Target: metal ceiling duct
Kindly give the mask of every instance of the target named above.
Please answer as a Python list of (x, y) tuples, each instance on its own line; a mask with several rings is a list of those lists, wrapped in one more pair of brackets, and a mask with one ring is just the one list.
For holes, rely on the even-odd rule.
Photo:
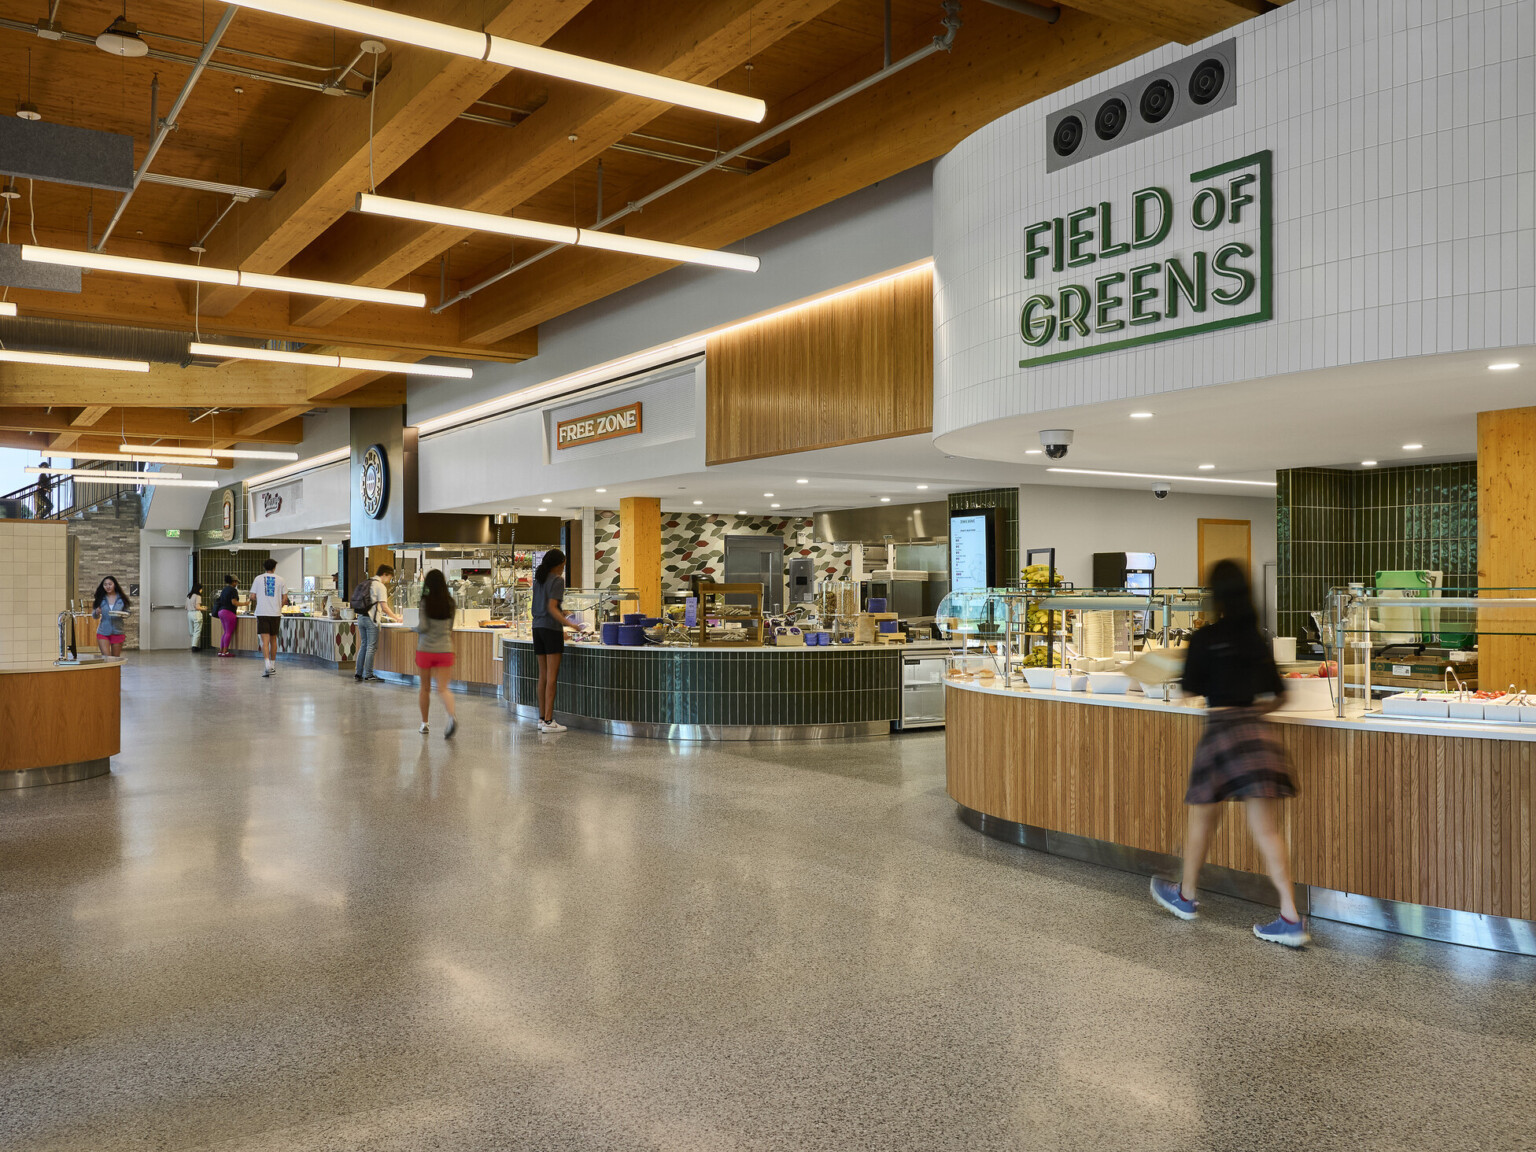
[(219, 361), (189, 355), (188, 346), (193, 334), (183, 331), (158, 330), (26, 316), (14, 318), (0, 318), (0, 341), (13, 350), (95, 356), (187, 366), (215, 366)]

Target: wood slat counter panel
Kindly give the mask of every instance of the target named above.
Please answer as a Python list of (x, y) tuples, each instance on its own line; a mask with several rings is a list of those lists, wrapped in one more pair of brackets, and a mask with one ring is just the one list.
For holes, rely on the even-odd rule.
[(120, 664), (114, 661), (96, 665), (62, 668), (47, 667), (24, 671), (2, 671), (0, 677), (0, 772), (44, 768), (108, 758), (120, 752)]
[[(1290, 845), (1296, 881), (1353, 894), (1522, 919), (1536, 916), (1536, 743), (1276, 724), (1275, 733), (1287, 749), (1301, 794), (1283, 807), (1282, 832)], [(1190, 761), (1201, 730), (1201, 717), (1192, 711), (1115, 708), (980, 693), (949, 687), (946, 703), (948, 794), (966, 807), (1010, 821), (1163, 853), (1181, 851), (1185, 822), (1183, 798)], [(1209, 862), (1256, 874), (1264, 870), (1239, 812), (1233, 810), (1210, 848)]]
[[(468, 683), (496, 686), (500, 683), (500, 665), (492, 660), (499, 629), (454, 629), (453, 634), (456, 657), (451, 679)], [(381, 629), (380, 646), (374, 666), (377, 671), (412, 676), (418, 674), (415, 659), (417, 632), (407, 627), (386, 627)]]

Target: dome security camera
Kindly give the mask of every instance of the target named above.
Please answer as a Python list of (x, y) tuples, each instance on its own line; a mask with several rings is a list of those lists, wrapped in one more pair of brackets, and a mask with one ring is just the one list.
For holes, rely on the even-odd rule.
[(1166, 482), (1156, 482), (1152, 487), (1152, 492), (1155, 498), (1159, 500), (1166, 499), (1172, 490), (1172, 485)]
[(1074, 436), (1073, 430), (1067, 429), (1041, 430), (1038, 435), (1047, 457), (1054, 460), (1062, 459), (1067, 455), (1069, 447), (1073, 442)]

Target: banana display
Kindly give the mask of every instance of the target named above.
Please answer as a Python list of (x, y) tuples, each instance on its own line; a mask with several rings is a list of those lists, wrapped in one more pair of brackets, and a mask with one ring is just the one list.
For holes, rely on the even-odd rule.
[(1021, 569), (1022, 582), (1026, 587), (1035, 588), (1044, 588), (1061, 585), (1063, 581), (1060, 573), (1052, 574), (1050, 565), (1042, 564), (1033, 564), (1025, 566)]
[(1047, 664), (1048, 656), (1047, 647), (1042, 644), (1033, 648), (1028, 652), (1020, 663), (1021, 667), (1062, 667), (1061, 655), (1059, 651), (1052, 653), (1053, 659)]

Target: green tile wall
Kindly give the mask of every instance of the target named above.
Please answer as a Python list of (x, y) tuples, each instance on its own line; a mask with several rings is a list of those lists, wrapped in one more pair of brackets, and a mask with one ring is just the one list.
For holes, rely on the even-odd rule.
[[(811, 725), (893, 721), (899, 718), (902, 664), (900, 650), (861, 649), (844, 651), (744, 652), (567, 647), (557, 687), (555, 711), (617, 721), (666, 724), (749, 725)], [(503, 673), (508, 700), (532, 706), (538, 668), (530, 643), (510, 643)]]
[(1277, 473), (1278, 627), (1280, 634), (1302, 637), (1308, 611), (1323, 607), (1328, 588), (1355, 580), (1370, 581), (1378, 570), (1421, 569), (1442, 572), (1444, 588), (1477, 586), (1477, 478), (1475, 461), (1453, 463), (1353, 471), (1326, 469), (1294, 469)]
[(1019, 584), (1021, 561), (1019, 530), (1019, 489), (1009, 488), (951, 493), (947, 499), (950, 514), (972, 508), (996, 508), (1002, 542), (997, 564), (996, 577), (1000, 587), (1015, 587)]

